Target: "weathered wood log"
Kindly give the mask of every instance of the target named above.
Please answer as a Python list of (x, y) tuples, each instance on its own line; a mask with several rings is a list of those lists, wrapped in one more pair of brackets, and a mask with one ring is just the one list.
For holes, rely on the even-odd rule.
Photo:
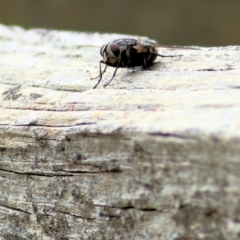
[(90, 80), (90, 77), (98, 76), (99, 49), (102, 44), (124, 36), (116, 35), (52, 31), (36, 29), (26, 31), (18, 27), (7, 27), (0, 24), (0, 67), (0, 100), (1, 104), (0, 129), (1, 134), (0, 143), (0, 235), (2, 239), (159, 239), (167, 240), (200, 239), (239, 239), (240, 233), (240, 71), (240, 46), (200, 48), (200, 50), (166, 49), (158, 49), (165, 55), (184, 55), (178, 58), (158, 59), (150, 71), (119, 69), (116, 77), (107, 88), (103, 88), (103, 83), (108, 81), (114, 69), (109, 67), (98, 89), (92, 89), (97, 80)]

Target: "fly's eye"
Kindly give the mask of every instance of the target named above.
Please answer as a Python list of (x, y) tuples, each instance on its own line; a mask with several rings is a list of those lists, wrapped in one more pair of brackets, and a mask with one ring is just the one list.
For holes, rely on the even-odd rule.
[(117, 57), (119, 56), (120, 52), (120, 48), (117, 44), (113, 43), (111, 43), (110, 46), (110, 50), (111, 50), (113, 55)]
[(100, 52), (101, 56), (103, 56), (105, 51), (106, 51), (107, 44), (106, 46), (106, 44), (102, 46), (100, 50)]

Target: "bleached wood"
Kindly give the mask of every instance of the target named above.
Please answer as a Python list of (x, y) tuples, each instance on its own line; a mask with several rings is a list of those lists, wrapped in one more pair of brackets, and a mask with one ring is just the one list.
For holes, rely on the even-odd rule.
[(52, 31), (40, 29), (25, 30), (19, 27), (8, 27), (0, 24), (0, 155), (0, 239), (160, 239), (164, 240), (203, 239), (239, 239), (240, 231), (239, 203), (240, 193), (240, 50), (240, 46), (214, 47), (209, 48), (201, 47), (197, 50), (169, 49), (158, 49), (162, 55), (183, 55), (183, 57), (158, 59), (150, 71), (119, 69), (116, 77), (108, 87), (104, 89), (103, 84), (108, 81), (115, 69), (109, 67), (98, 89), (92, 89), (97, 80), (89, 80), (98, 74), (99, 52), (101, 45), (125, 35)]

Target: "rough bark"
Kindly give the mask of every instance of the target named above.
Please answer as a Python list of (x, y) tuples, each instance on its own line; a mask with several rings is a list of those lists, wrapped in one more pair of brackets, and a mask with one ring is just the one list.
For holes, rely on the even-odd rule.
[(182, 57), (158, 59), (152, 69), (147, 71), (138, 70), (119, 69), (116, 78), (107, 88), (103, 88), (103, 83), (108, 81), (114, 69), (109, 67), (98, 89), (92, 89), (97, 80), (90, 80), (90, 76), (98, 76), (99, 49), (102, 44), (124, 36), (117, 35), (51, 31), (35, 29), (26, 31), (18, 27), (7, 27), (0, 24), (0, 134), (0, 239), (47, 239), (137, 239), (188, 240), (207, 239), (239, 239), (240, 235), (240, 73), (239, 46), (202, 48), (198, 50), (168, 49), (158, 49), (164, 55), (183, 55)]

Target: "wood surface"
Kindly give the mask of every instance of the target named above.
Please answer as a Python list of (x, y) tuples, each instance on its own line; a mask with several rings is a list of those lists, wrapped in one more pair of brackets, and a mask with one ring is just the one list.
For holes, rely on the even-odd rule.
[(240, 60), (240, 46), (210, 47), (200, 47), (196, 50), (158, 48), (159, 53), (165, 55), (183, 55), (175, 58), (158, 58), (151, 70), (133, 69), (119, 69), (115, 78), (107, 88), (102, 87), (112, 76), (114, 68), (109, 67), (98, 89), (92, 89), (98, 79), (90, 80), (99, 74), (100, 48), (103, 44), (126, 36), (114, 34), (84, 33), (38, 29), (25, 30), (19, 27), (15, 27), (0, 25), (0, 196), (0, 239), (8, 240), (93, 239), (151, 239), (170, 240), (225, 239), (234, 240), (240, 238)]

